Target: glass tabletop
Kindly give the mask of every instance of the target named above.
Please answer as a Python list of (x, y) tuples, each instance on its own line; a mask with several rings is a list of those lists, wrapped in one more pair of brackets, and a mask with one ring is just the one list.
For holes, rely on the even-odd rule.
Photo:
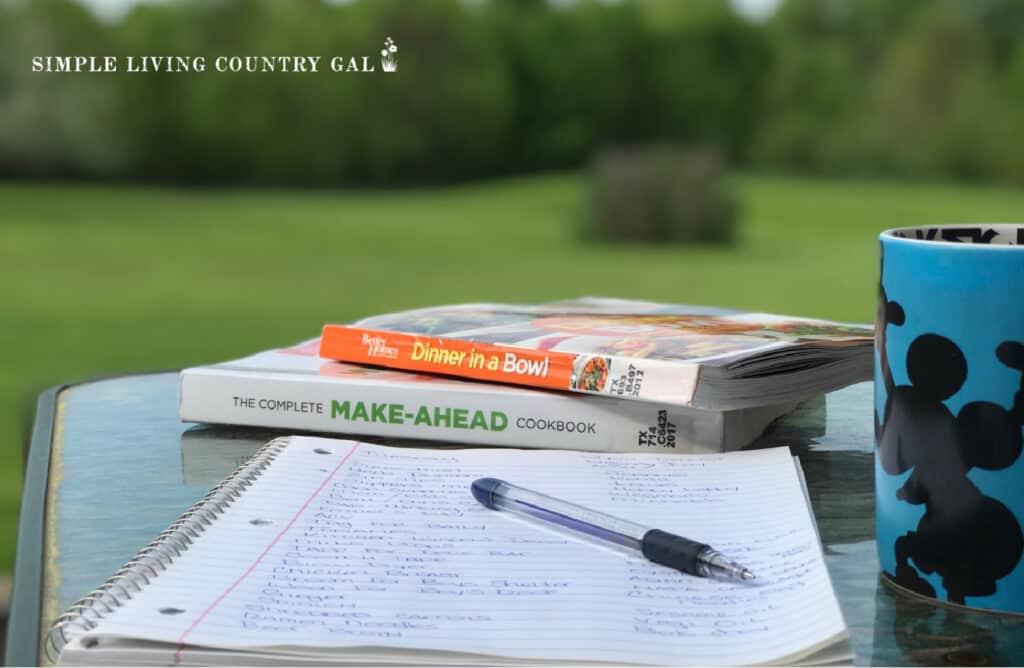
[[(40, 628), (43, 634), (60, 612), (100, 584), (262, 444), (282, 433), (274, 430), (181, 423), (177, 417), (177, 374), (169, 373), (117, 378), (73, 386), (57, 394), (45, 505)], [(1010, 665), (1024, 662), (1024, 616), (981, 613), (939, 605), (893, 590), (879, 578), (875, 546), (871, 383), (861, 383), (808, 403), (775, 423), (752, 447), (788, 445), (802, 464), (832, 579), (848, 625), (857, 665)]]

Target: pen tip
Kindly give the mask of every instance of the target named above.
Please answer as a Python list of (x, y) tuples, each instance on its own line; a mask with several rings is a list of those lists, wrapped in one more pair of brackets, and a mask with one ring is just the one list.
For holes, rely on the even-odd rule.
[(743, 580), (752, 580), (756, 579), (756, 575), (748, 569), (743, 569), (741, 576)]

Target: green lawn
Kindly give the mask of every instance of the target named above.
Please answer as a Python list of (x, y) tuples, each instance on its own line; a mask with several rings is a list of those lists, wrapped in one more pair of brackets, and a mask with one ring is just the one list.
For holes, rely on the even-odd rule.
[(591, 294), (722, 305), (859, 321), (871, 319), (877, 264), (875, 236), (885, 227), (971, 220), (1017, 220), (1024, 205), (1024, 194), (1009, 190), (937, 185), (905, 185), (750, 176), (739, 179), (744, 215), (740, 243), (729, 249), (578, 244), (573, 234), (585, 204), (584, 180), (578, 175), (558, 175), (444, 189), (389, 192), (182, 191), (170, 189), (49, 185), (0, 185), (0, 444), (0, 572), (12, 566), (21, 470), (21, 447), (30, 422), (29, 405), (37, 391), (58, 382), (125, 370), (160, 369), (221, 360), (315, 335), (322, 324), (394, 309), (473, 300), (537, 301)]

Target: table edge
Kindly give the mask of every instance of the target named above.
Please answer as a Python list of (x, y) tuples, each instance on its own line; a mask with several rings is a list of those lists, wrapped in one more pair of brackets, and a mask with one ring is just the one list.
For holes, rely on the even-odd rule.
[(130, 377), (181, 372), (179, 368), (134, 372), (105, 374), (50, 386), (38, 395), (33, 425), (25, 458), (25, 467), (19, 512), (13, 581), (5, 643), (4, 665), (40, 665), (42, 606), (46, 528), (45, 524), (53, 442), (53, 437), (57, 429), (59, 397), (65, 390), (84, 385)]
[(39, 630), (41, 609), (44, 533), (45, 502), (58, 395), (71, 385), (61, 384), (44, 390), (37, 399), (35, 417), (27, 454), (19, 517), (13, 582), (4, 660), (5, 665), (38, 665)]

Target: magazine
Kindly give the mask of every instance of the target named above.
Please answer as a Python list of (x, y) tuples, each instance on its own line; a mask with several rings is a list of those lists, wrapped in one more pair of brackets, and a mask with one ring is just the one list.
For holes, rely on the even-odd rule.
[(798, 401), (871, 377), (873, 369), (873, 330), (871, 326), (703, 307), (596, 298), (537, 305), (479, 304), (452, 305), (375, 316), (347, 325), (324, 326), (320, 356), (343, 361), (559, 390), (722, 410)]
[(795, 403), (778, 403), (747, 410), (709, 411), (664, 404), (632, 402), (621, 399), (544, 391), (341, 363), (317, 357), (319, 338), (285, 349), (266, 351), (230, 362), (186, 369), (181, 372), (179, 412), (183, 421), (241, 425), (316, 432), (513, 447), (632, 452), (713, 452), (736, 449), (750, 443), (775, 419), (795, 408)]

